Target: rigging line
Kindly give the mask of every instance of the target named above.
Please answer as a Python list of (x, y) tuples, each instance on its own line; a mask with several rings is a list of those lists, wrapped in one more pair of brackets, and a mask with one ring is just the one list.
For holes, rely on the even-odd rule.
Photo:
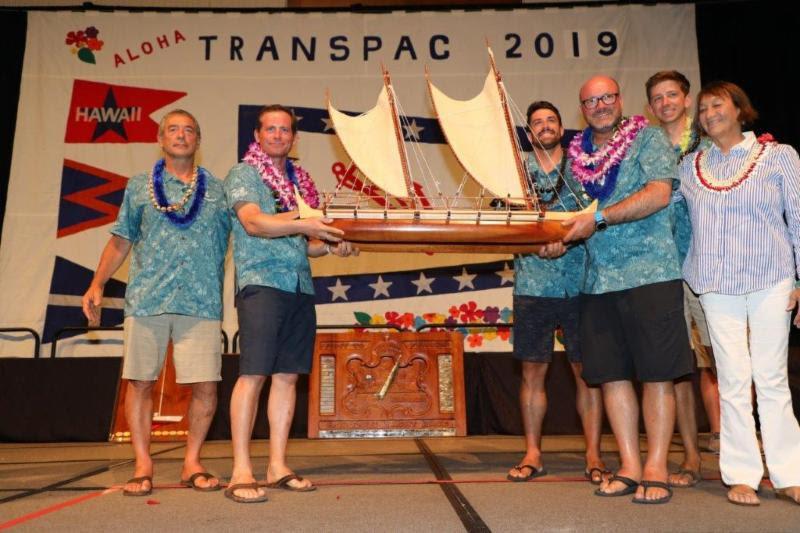
[[(409, 133), (409, 139), (406, 145), (411, 145), (411, 152), (420, 170), (423, 190), (435, 190), (440, 198), (442, 194), (439, 181), (435, 179), (433, 172), (425, 157), (419, 142), (411, 133), (410, 123), (408, 120), (407, 115), (401, 104), (396, 97), (395, 102), (401, 121), (401, 125), (406, 126)], [(434, 200), (426, 197), (428, 201)]]

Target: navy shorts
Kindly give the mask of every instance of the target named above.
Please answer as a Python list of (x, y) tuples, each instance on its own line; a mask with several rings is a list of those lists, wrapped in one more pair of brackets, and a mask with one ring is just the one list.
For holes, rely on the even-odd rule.
[(693, 372), (693, 357), (689, 344), (683, 308), (683, 289), (681, 280), (672, 280), (604, 294), (581, 294), (580, 336), (583, 353), (583, 379), (591, 385), (620, 381), (662, 382), (670, 381)]
[(552, 361), (554, 345), (554, 332), (560, 325), (565, 336), (563, 342), (570, 363), (581, 363), (582, 357), (579, 336), (579, 324), (580, 302), (578, 297), (561, 298), (526, 296), (515, 295), (513, 299), (514, 313), (514, 328), (513, 355), (516, 359), (527, 362), (548, 363)]
[(236, 304), (239, 324), (240, 352), (239, 375), (270, 375), (279, 373), (296, 374), (307, 374), (311, 371), (316, 329), (316, 316), (313, 296), (300, 293), (293, 293), (263, 286), (249, 285), (239, 291), (236, 297)]

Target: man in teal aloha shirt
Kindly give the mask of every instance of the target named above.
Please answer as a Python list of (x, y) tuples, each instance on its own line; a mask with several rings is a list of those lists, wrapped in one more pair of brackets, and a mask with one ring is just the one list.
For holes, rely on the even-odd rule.
[[(649, 78), (645, 85), (648, 101), (648, 109), (658, 120), (669, 139), (679, 163), (687, 155), (699, 149), (705, 148), (711, 142), (705, 137), (701, 136), (694, 130), (689, 112), (692, 103), (689, 80), (677, 70), (659, 71)], [(720, 417), (720, 403), (717, 379), (714, 371), (713, 352), (704, 313), (698, 297), (684, 281), (684, 312), (699, 375), (700, 390), (712, 434), (708, 446), (709, 451), (719, 451)], [(701, 480), (701, 458), (699, 446), (695, 404), (694, 381), (690, 375), (675, 383), (677, 425), (683, 442), (684, 458), (678, 470), (670, 475), (669, 482), (672, 487), (692, 487)], [(691, 240), (691, 226), (686, 200), (677, 191), (681, 182), (676, 179), (673, 183), (673, 193), (671, 202), (673, 231), (681, 266), (685, 260)]]
[[(599, 496), (621, 496), (635, 492), (634, 503), (667, 503), (673, 494), (667, 483), (667, 454), (675, 422), (673, 380), (692, 372), (692, 361), (683, 314), (683, 296), (677, 250), (672, 234), (668, 207), (676, 169), (674, 153), (661, 128), (648, 127), (643, 117), (623, 118), (619, 85), (611, 77), (595, 76), (587, 81), (580, 90), (580, 108), (589, 127), (572, 141), (569, 152), (575, 177), (591, 196), (599, 200), (599, 210), (594, 214), (578, 215), (565, 223), (569, 230), (563, 242), (586, 240), (589, 257), (586, 282), (581, 297), (581, 340), (584, 358), (583, 376), (590, 384), (601, 384), (607, 413), (619, 446), (622, 464), (620, 469), (595, 492)], [(639, 453), (638, 415), (639, 407), (633, 379), (643, 382), (642, 408), (648, 436), (647, 459), (643, 467)]]
[[(582, 358), (578, 332), (579, 320), (579, 293), (585, 273), (586, 250), (584, 244), (578, 244), (567, 251), (565, 255), (553, 259), (541, 258), (535, 254), (517, 255), (515, 259), (514, 306), (514, 357), (521, 361), (520, 404), (526, 443), (526, 454), (516, 467), (510, 470), (507, 477), (512, 481), (525, 481), (545, 474), (541, 454), (541, 429), (547, 406), (545, 379), (553, 354), (553, 332), (559, 326), (563, 332), (565, 348), (576, 380), (576, 405), (583, 424), (586, 452), (585, 475), (592, 483), (599, 484), (606, 470), (600, 455), (600, 439), (602, 420), (602, 399), (599, 387), (588, 387), (582, 376)], [(559, 110), (551, 102), (537, 101), (528, 106), (527, 115), (533, 149), (527, 160), (530, 188), (543, 204), (543, 208), (554, 211), (577, 211), (589, 205), (592, 201), (573, 178), (561, 142), (564, 132)]]
[(231, 482), (224, 495), (239, 503), (261, 502), (267, 499), (264, 489), (258, 485), (253, 474), (249, 447), (261, 390), (268, 375), (271, 381), (267, 410), (270, 433), (270, 450), (266, 478), (269, 487), (301, 492), (315, 490), (310, 481), (293, 473), (286, 462), (286, 449), (295, 406), (297, 375), (310, 372), (316, 326), (312, 279), (308, 258), (332, 254), (344, 257), (354, 252), (349, 243), (341, 240), (342, 231), (327, 225), (328, 219), (298, 219), (296, 189), (307, 204), (315, 208), (320, 198), (308, 173), (287, 158), (296, 140), (297, 119), (289, 108), (278, 105), (263, 107), (254, 128), (255, 138), (242, 162), (231, 169), (225, 181), (228, 207), (234, 220), (233, 235), (237, 290), (236, 301), (240, 338), (239, 376), (231, 400), (231, 425), (234, 461)]
[(199, 125), (191, 114), (183, 110), (172, 110), (160, 122), (158, 137), (164, 156), (150, 172), (137, 175), (129, 180), (112, 235), (102, 254), (96, 273), (83, 299), (83, 309), (91, 325), (99, 324), (104, 286), (132, 250), (125, 302), (123, 378), (127, 379), (125, 409), (135, 455), (134, 477), (125, 484), (124, 495), (143, 496), (152, 492), (153, 463), (149, 450), (152, 413), (152, 391), (164, 362), (168, 341), (172, 340), (177, 383), (191, 384), (192, 397), (188, 412), (189, 428), (181, 482), (200, 491), (219, 490), (219, 481), (200, 464), (200, 451), (216, 409), (217, 383), (221, 378), (221, 328), (223, 269), (231, 223), (226, 210), (223, 186), (210, 172), (194, 164), (201, 136)]

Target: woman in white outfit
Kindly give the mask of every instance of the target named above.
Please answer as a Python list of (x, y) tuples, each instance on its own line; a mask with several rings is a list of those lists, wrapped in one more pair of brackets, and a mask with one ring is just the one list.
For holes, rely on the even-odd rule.
[[(681, 191), (687, 201), (692, 225), (692, 241), (684, 266), (684, 277), (700, 298), (706, 315), (717, 366), (721, 404), (721, 438), (720, 465), (723, 481), (729, 486), (728, 501), (740, 505), (759, 505), (758, 487), (764, 473), (752, 410), (751, 383), (755, 383), (762, 439), (770, 478), (778, 496), (800, 504), (800, 428), (793, 412), (787, 365), (791, 312), (800, 297), (795, 281), (800, 263), (800, 161), (794, 148), (773, 142), (771, 137), (756, 139), (753, 133), (742, 129), (758, 117), (743, 89), (730, 82), (716, 82), (706, 85), (697, 96), (696, 124), (713, 142), (712, 146), (684, 159), (680, 168)], [(800, 318), (795, 318), (794, 324), (800, 328)]]

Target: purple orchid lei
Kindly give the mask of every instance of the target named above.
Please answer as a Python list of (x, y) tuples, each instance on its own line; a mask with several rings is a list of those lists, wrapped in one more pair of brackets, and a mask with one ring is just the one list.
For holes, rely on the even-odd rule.
[(284, 175), (278, 172), (271, 158), (265, 153), (257, 142), (252, 142), (249, 147), (242, 161), (254, 167), (259, 173), (264, 183), (274, 191), (282, 211), (291, 211), (297, 207), (293, 185), (295, 185), (306, 203), (313, 208), (318, 208), (320, 204), (320, 197), (315, 185), (308, 172), (300, 166), (294, 164), (287, 158)]
[[(568, 155), (572, 160), (572, 169), (574, 177), (582, 184), (596, 184), (601, 185), (612, 168), (619, 165), (624, 158), (629, 148), (641, 130), (649, 124), (643, 116), (638, 115), (622, 120), (612, 138), (602, 147), (591, 153), (591, 127), (574, 136), (568, 148)], [(583, 145), (588, 144), (589, 150)]]

